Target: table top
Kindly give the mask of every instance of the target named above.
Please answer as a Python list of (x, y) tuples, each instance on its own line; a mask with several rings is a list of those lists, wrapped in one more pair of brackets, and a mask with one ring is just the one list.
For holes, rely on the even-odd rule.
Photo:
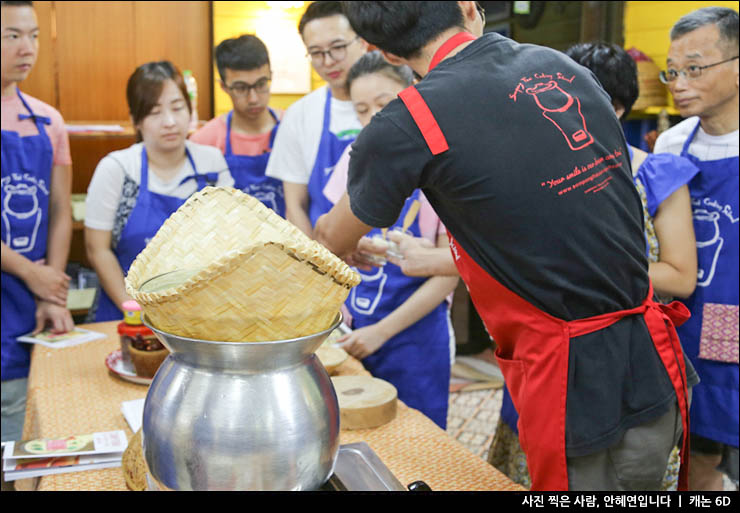
[[(123, 429), (129, 439), (134, 435), (121, 412), (122, 402), (146, 397), (147, 386), (128, 382), (109, 372), (105, 364), (106, 357), (121, 346), (116, 329), (118, 321), (83, 325), (79, 327), (106, 334), (106, 338), (71, 347), (55, 349), (38, 345), (34, 346), (28, 386), (28, 392), (23, 439), (58, 438), (70, 435)], [(340, 431), (340, 444), (366, 442), (403, 485), (420, 480), (426, 482), (434, 491), (475, 490), (487, 491), (496, 490), (522, 491), (522, 488), (446, 433), (424, 415), (399, 401), (397, 417), (386, 425), (371, 429)], [(121, 467), (55, 475), (16, 481), (16, 490), (101, 490), (122, 491), (127, 489)], [(348, 375), (367, 374), (360, 362), (351, 357), (335, 371), (334, 375)]]

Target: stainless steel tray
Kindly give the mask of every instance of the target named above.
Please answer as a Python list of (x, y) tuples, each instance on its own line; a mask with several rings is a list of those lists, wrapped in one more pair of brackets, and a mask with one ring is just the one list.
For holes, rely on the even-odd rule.
[(359, 442), (340, 446), (334, 469), (334, 474), (330, 480), (337, 478), (347, 491), (403, 491), (407, 490), (380, 459), (367, 443)]
[[(397, 479), (366, 442), (360, 442), (340, 446), (335, 464), (333, 476), (319, 489), (325, 491), (407, 491), (406, 487)], [(149, 491), (158, 491), (165, 490), (147, 472), (146, 477)], [(413, 490), (418, 483), (426, 487), (424, 483), (418, 482), (408, 486)], [(429, 488), (419, 488), (424, 491)]]

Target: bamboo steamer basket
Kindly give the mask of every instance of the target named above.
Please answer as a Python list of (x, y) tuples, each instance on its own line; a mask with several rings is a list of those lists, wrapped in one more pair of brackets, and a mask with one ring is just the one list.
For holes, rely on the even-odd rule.
[(181, 337), (224, 342), (257, 342), (293, 339), (317, 333), (330, 327), (351, 289), (360, 282), (360, 277), (339, 258), (251, 196), (232, 188), (206, 187), (189, 198), (163, 225), (132, 264), (125, 280), (127, 292), (141, 305), (148, 322), (158, 329)]

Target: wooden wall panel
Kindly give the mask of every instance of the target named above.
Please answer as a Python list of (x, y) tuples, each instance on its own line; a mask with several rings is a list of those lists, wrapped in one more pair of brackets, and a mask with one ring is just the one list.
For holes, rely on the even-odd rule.
[(70, 149), (73, 166), (73, 174), (72, 193), (86, 193), (89, 184), (95, 169), (102, 158), (111, 152), (129, 147), (135, 143), (135, 135), (129, 131), (120, 134), (114, 133), (103, 135), (74, 134), (70, 135)]
[(53, 37), (53, 1), (35, 1), (34, 5), (40, 30), (38, 57), (33, 69), (27, 78), (19, 85), (22, 91), (58, 109), (58, 98), (56, 90), (55, 63), (55, 57)]
[(104, 121), (125, 120), (129, 118), (125, 97), (125, 87), (128, 78), (135, 68), (135, 50), (133, 45), (134, 23), (134, 10), (132, 2), (84, 1), (55, 2), (57, 25), (57, 48), (59, 87), (59, 108), (66, 120)]
[(208, 121), (211, 117), (212, 75), (210, 5), (206, 1), (186, 2), (149, 1), (145, 2), (134, 2), (134, 17), (135, 35), (134, 39), (135, 57), (135, 66), (153, 61), (168, 60), (177, 65), (181, 70), (190, 69), (196, 78), (198, 87), (198, 103), (199, 119)]
[(200, 119), (207, 120), (212, 117), (212, 45), (211, 1), (168, 2), (158, 1), (38, 1), (34, 2), (41, 33), (37, 63), (32, 72), (21, 86), (22, 90), (57, 108), (67, 121), (121, 122), (128, 120), (125, 90), (127, 79), (138, 65), (155, 60), (171, 60), (182, 69), (191, 69), (198, 80), (199, 92), (198, 110)]

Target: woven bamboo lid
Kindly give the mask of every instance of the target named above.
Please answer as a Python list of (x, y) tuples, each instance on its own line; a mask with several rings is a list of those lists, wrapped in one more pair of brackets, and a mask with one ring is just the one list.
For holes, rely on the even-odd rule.
[(352, 287), (360, 283), (360, 277), (339, 258), (251, 196), (233, 188), (207, 187), (195, 194), (168, 219), (132, 264), (125, 281), (127, 292), (138, 301), (152, 325), (163, 331), (188, 338), (236, 342), (282, 340), (305, 336), (328, 329)]

